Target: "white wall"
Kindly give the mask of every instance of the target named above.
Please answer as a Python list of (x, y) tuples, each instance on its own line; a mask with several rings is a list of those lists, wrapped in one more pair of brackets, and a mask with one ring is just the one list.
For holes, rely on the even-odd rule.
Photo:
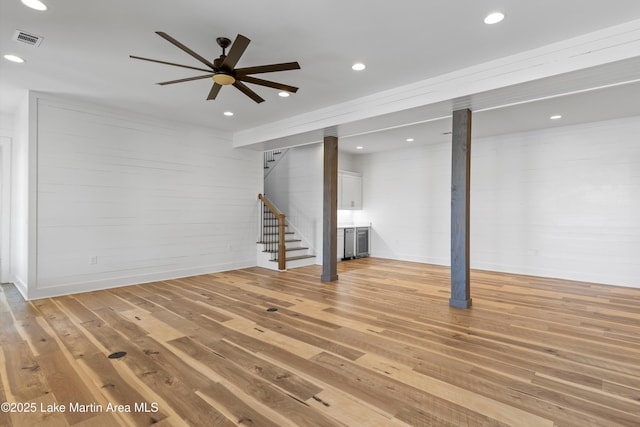
[(448, 265), (450, 257), (450, 201), (451, 149), (449, 144), (415, 146), (407, 149), (362, 155), (363, 183), (363, 216), (372, 223), (371, 248), (372, 256), (444, 265)]
[(262, 167), (260, 152), (232, 148), (230, 135), (184, 125), (135, 116), (125, 112), (104, 110), (99, 107), (42, 96), (37, 99), (37, 146), (37, 279), (29, 277), (29, 299), (252, 266), (256, 264), (255, 238), (257, 231), (257, 195), (262, 189)]
[(323, 143), (290, 148), (276, 166), (268, 175), (264, 181), (265, 195), (285, 214), (294, 231), (318, 255), (322, 255), (323, 167)]
[(10, 266), (11, 280), (26, 298), (29, 280), (34, 276), (35, 264), (31, 264), (29, 260), (33, 255), (35, 236), (34, 230), (35, 220), (35, 196), (34, 187), (35, 171), (30, 168), (30, 164), (34, 163), (34, 150), (30, 138), (33, 134), (29, 118), (30, 113), (33, 109), (30, 95), (26, 92), (14, 116), (14, 122), (12, 131), (11, 156), (10, 233)]
[(2, 135), (0, 130), (0, 283), (10, 282), (12, 279), (10, 275), (11, 270), (10, 265), (10, 237), (11, 233), (10, 229), (11, 207), (11, 138)]
[(338, 166), (339, 170), (344, 171), (357, 172), (361, 173), (361, 156), (342, 151), (340, 151), (338, 158)]
[(0, 113), (0, 136), (8, 137), (12, 137), (13, 135), (14, 122), (15, 118), (13, 114), (4, 113)]
[(10, 273), (10, 222), (11, 202), (10, 198), (11, 192), (11, 139), (13, 135), (14, 116), (4, 113), (0, 113), (0, 283), (8, 282), (12, 280)]
[[(473, 140), (472, 146), (471, 227), (471, 267), (475, 268), (537, 275), (636, 287), (640, 286), (640, 116), (623, 119)], [(363, 156), (365, 214), (373, 221), (372, 256), (409, 260), (448, 265), (450, 261), (450, 179), (451, 152), (449, 144), (439, 144)]]

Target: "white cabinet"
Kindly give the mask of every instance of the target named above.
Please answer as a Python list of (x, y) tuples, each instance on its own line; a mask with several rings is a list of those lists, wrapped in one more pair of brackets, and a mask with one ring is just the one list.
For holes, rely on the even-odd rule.
[(339, 171), (338, 178), (338, 209), (343, 210), (358, 210), (362, 209), (362, 178), (361, 174), (353, 172)]

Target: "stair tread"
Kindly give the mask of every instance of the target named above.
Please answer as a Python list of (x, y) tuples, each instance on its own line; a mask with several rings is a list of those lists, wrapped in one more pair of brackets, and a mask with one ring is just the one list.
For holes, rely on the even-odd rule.
[[(308, 250), (306, 249), (310, 249), (307, 247), (289, 247), (285, 248), (285, 251)], [(277, 250), (264, 250), (263, 253), (276, 253), (279, 251)]]
[[(287, 257), (286, 260), (287, 261), (299, 260), (302, 259), (315, 258), (315, 256), (313, 255), (300, 255), (302, 256)], [(273, 262), (278, 262), (278, 259), (272, 259), (274, 260), (269, 260)]]
[[(276, 241), (259, 241), (255, 243), (262, 244), (277, 244), (280, 242)], [(301, 239), (285, 239), (285, 243), (294, 242), (301, 242)]]

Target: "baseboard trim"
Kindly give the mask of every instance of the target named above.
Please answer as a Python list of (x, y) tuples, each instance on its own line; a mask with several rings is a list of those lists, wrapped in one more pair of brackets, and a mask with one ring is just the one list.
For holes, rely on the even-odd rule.
[(168, 271), (150, 273), (132, 276), (126, 276), (73, 283), (62, 285), (32, 289), (27, 300), (33, 300), (108, 289), (141, 284), (188, 277), (221, 272), (232, 270), (252, 267), (256, 266), (255, 262), (251, 263), (230, 263), (213, 265)]
[(26, 283), (24, 282), (19, 278), (15, 276), (13, 276), (13, 278), (12, 282), (16, 288), (25, 300), (29, 300), (28, 295), (28, 287)]

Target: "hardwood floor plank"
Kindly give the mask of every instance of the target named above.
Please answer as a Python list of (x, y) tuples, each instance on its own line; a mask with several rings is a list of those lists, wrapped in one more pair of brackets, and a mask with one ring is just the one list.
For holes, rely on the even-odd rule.
[[(64, 355), (60, 350), (45, 354), (43, 353), (36, 357), (37, 360), (46, 377), (51, 390), (58, 402), (65, 405), (76, 404), (84, 406), (88, 406), (95, 403), (98, 399), (91, 392), (77, 372), (68, 362)], [(67, 410), (64, 414), (70, 425), (84, 421), (94, 416), (93, 413), (80, 411), (75, 412)]]
[[(14, 399), (9, 400), (4, 390), (8, 388), (8, 384), (6, 384), (6, 381), (4, 369), (5, 364), (4, 361), (4, 357), (2, 349), (0, 347), (0, 403), (15, 401)], [(12, 425), (9, 412), (0, 410), (0, 426), (4, 426), (11, 427)]]
[[(308, 426), (312, 425), (323, 426), (334, 426), (338, 425), (294, 396), (283, 391), (257, 376), (236, 367), (233, 362), (217, 355), (190, 340), (181, 339), (171, 343), (178, 349), (209, 368), (215, 376), (219, 376), (240, 390), (251, 399), (246, 402), (254, 406), (260, 404), (276, 412), (286, 420), (290, 420), (292, 426)], [(237, 420), (248, 419), (255, 421), (257, 425), (271, 425), (276, 426), (283, 423), (269, 423), (265, 420), (261, 421), (255, 419), (256, 415), (245, 414), (238, 417), (236, 413)], [(227, 394), (218, 390), (216, 400)], [(213, 398), (212, 394), (201, 391)]]
[(281, 425), (285, 427), (286, 423), (277, 423), (266, 415), (258, 412), (259, 409), (249, 407), (243, 402), (219, 384), (213, 383), (202, 390), (195, 391), (195, 394), (207, 402), (213, 407), (222, 408), (221, 410), (225, 413), (227, 419), (215, 425), (220, 427), (235, 426), (264, 426), (268, 427)]
[[(199, 370), (187, 359), (173, 352), (168, 348), (148, 337), (143, 337), (134, 341), (140, 348), (144, 348), (144, 353), (159, 366), (163, 368), (166, 372), (170, 372), (177, 380), (189, 384), (205, 402), (217, 402), (212, 407), (222, 415), (217, 422), (222, 424), (226, 423), (226, 419), (237, 423), (241, 420), (248, 425), (256, 425), (275, 426), (268, 417), (258, 412), (219, 382), (217, 378), (208, 377), (204, 371), (208, 368), (202, 365)], [(202, 396), (208, 396), (207, 400)]]
[(201, 345), (209, 351), (205, 353), (197, 343), (187, 336), (167, 343), (175, 346), (196, 359), (208, 365), (214, 365), (221, 358), (229, 361), (241, 368), (268, 381), (300, 400), (305, 401), (321, 391), (320, 387), (289, 371), (267, 361), (255, 354), (244, 350), (223, 340), (203, 340)]
[(140, 309), (134, 309), (132, 310), (123, 311), (118, 313), (121, 317), (135, 324), (143, 330), (149, 335), (162, 342), (164, 342), (184, 336), (184, 334), (175, 328), (153, 316), (153, 313)]
[(347, 426), (381, 427), (401, 426), (406, 427), (406, 423), (387, 414), (381, 412), (378, 408), (374, 408), (346, 393), (334, 387), (328, 387), (305, 402), (309, 405), (320, 410), (325, 410), (331, 407), (331, 416), (340, 422)]
[(0, 359), (3, 363), (4, 369), (3, 376), (6, 380), (5, 393), (9, 402), (27, 402), (42, 397), (50, 392), (45, 375), (27, 343), (25, 342), (3, 344), (0, 350)]
[[(150, 426), (308, 426), (543, 426), (640, 426), (640, 290), (538, 277), (472, 270), (471, 277), (474, 306), (469, 311), (448, 307), (450, 280), (448, 267), (370, 258), (339, 263), (339, 282), (322, 283), (320, 265), (279, 272), (256, 267), (49, 299), (25, 302), (13, 285), (0, 285), (0, 400), (65, 405), (71, 401), (102, 405), (158, 404), (157, 410), (146, 412), (0, 414), (1, 426)], [(107, 359), (115, 350), (128, 353), (122, 359)]]
[[(14, 427), (30, 427), (34, 426), (43, 427), (67, 427), (70, 425), (67, 420), (64, 413), (58, 412), (49, 412), (38, 410), (34, 412), (11, 413), (10, 416), (12, 423)], [(48, 394), (27, 402), (35, 404), (39, 408), (46, 408), (59, 402), (58, 401), (53, 393)]]
[(541, 375), (537, 375), (533, 378), (532, 385), (540, 386), (541, 392), (548, 396), (553, 394), (557, 400), (558, 394), (566, 396), (576, 400), (575, 407), (580, 407), (578, 400), (584, 401), (583, 411), (588, 412), (598, 412), (607, 413), (606, 419), (618, 422), (622, 424), (635, 422), (633, 413), (637, 411), (637, 405), (633, 403), (602, 392), (572, 384), (568, 382)]
[(0, 328), (0, 344), (4, 344), (21, 342), (23, 340), (17, 329), (14, 325), (14, 320), (10, 312), (0, 312), (0, 325), (2, 325), (2, 328)]
[[(402, 415), (394, 414), (401, 419), (409, 419), (418, 414), (425, 403), (433, 417), (443, 422), (458, 422), (465, 419), (471, 425), (481, 425), (493, 417), (514, 424), (537, 426), (552, 425), (551, 421), (501, 404), (495, 400), (485, 399), (461, 389), (436, 382), (409, 380), (406, 374), (412, 372), (410, 368), (388, 361), (381, 363), (381, 358), (368, 358), (362, 362), (351, 363), (326, 353), (313, 358), (320, 364), (336, 372), (340, 372), (356, 384), (360, 383), (364, 387), (374, 389), (386, 389), (389, 396), (406, 403), (402, 405), (394, 405), (403, 408)], [(474, 401), (483, 401), (477, 407), (484, 411), (484, 406), (494, 408), (490, 416), (467, 408), (461, 404), (472, 405)], [(395, 380), (396, 376), (403, 378), (403, 381)], [(411, 381), (411, 385), (405, 383)]]
[[(81, 325), (107, 349), (108, 354), (122, 350), (128, 354), (121, 360), (116, 361), (113, 363), (124, 363), (130, 369), (149, 387), (157, 393), (184, 419), (197, 425), (205, 425), (213, 422), (224, 423), (226, 419), (221, 413), (193, 394), (191, 388), (183, 383), (173, 374), (163, 368), (149, 358), (150, 353), (149, 349), (140, 348), (113, 329), (101, 319), (86, 308), (75, 304), (70, 304), (73, 308), (74, 312), (80, 314), (85, 320)], [(67, 305), (71, 301), (66, 298), (63, 304)]]
[(637, 388), (640, 384), (635, 383), (636, 388), (625, 386), (618, 383), (614, 383), (604, 380), (602, 390), (609, 393), (622, 397), (629, 399), (636, 402), (640, 402), (640, 388)]
[(100, 351), (82, 332), (64, 312), (51, 300), (45, 299), (34, 301), (33, 304), (39, 311), (46, 320), (47, 323), (55, 333), (55, 336), (62, 342), (65, 347), (74, 358), (81, 358), (86, 355), (93, 354)]
[[(362, 352), (341, 344), (335, 341), (324, 338), (325, 334), (321, 336), (312, 333), (308, 333), (307, 330), (314, 331), (318, 330), (311, 325), (297, 321), (296, 317), (283, 316), (281, 312), (268, 313), (242, 306), (228, 307), (229, 312), (232, 312), (238, 316), (253, 321), (260, 328), (275, 331), (279, 334), (284, 335), (293, 339), (298, 342), (303, 342), (315, 347), (324, 349), (333, 353), (338, 354), (350, 360), (354, 360), (362, 356)], [(336, 331), (331, 330), (328, 334)]]
[[(136, 404), (158, 402), (155, 398), (149, 399), (149, 395), (145, 396), (137, 390), (122, 377), (114, 367), (107, 357), (101, 353), (96, 353), (82, 358), (82, 364), (87, 367), (83, 371), (102, 391), (108, 401), (115, 404), (128, 406), (133, 408)], [(158, 412), (154, 411), (150, 413), (134, 411), (135, 412), (123, 414), (123, 416), (130, 418), (133, 425), (140, 426), (149, 426), (167, 418), (166, 414), (162, 409), (158, 408)]]
[(260, 341), (268, 342), (282, 349), (287, 349), (287, 352), (294, 354), (302, 358), (307, 359), (323, 351), (320, 347), (314, 346), (305, 342), (301, 342), (274, 331), (271, 331), (265, 328), (261, 330), (260, 326), (247, 319), (238, 318), (224, 323), (224, 325), (245, 335), (256, 339)]

